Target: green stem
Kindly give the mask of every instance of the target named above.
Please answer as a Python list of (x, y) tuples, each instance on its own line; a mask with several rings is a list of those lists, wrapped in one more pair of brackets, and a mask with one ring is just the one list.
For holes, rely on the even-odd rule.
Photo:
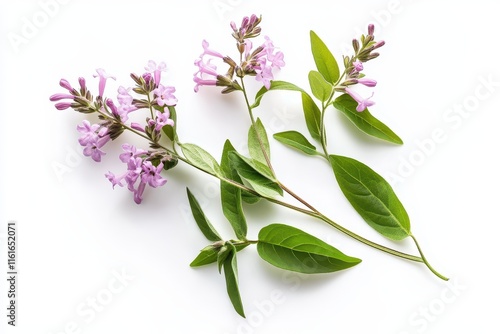
[(150, 93), (148, 93), (147, 96), (148, 101), (148, 105), (150, 112), (152, 120), (153, 119), (155, 119), (153, 111), (150, 97)]
[(447, 281), (450, 279), (446, 277), (437, 272), (430, 264), (427, 260), (422, 251), (417, 240), (413, 234), (410, 234), (410, 237), (413, 239), (416, 246), (420, 254), (424, 264), (437, 276), (443, 280)]
[[(287, 203), (271, 198), (265, 198), (269, 201), (274, 203), (322, 220), (346, 235), (369, 246), (390, 254), (410, 260), (419, 262), (423, 262), (421, 258), (403, 253), (381, 245), (364, 238), (336, 223), (321, 213), (315, 208), (279, 181), (277, 181), (278, 185), (286, 192), (301, 203), (306, 206), (309, 210), (302, 209)], [(275, 175), (270, 159), (264, 147), (263, 142), (255, 128), (255, 120), (245, 87), (243, 78), (241, 78), (241, 84), (242, 90), (253, 128), (260, 147), (269, 168), (270, 168), (274, 177)], [(326, 106), (328, 104), (322, 104), (322, 111), (321, 127), (322, 131), (322, 144), (326, 156), (328, 156), (326, 145), (326, 139), (324, 121), (323, 122)]]
[(256, 128), (256, 122), (254, 117), (252, 108), (249, 102), (248, 96), (245, 87), (243, 78), (241, 78), (241, 84), (242, 90), (249, 115), (251, 120), (252, 128), (259, 143), (259, 146), (261, 150), (266, 161), (267, 166), (269, 167), (273, 176), (274, 177), (275, 177), (275, 173), (273, 168), (271, 162), (270, 158), (267, 153), (263, 142)]
[[(412, 261), (420, 262), (424, 262), (422, 258), (401, 252), (376, 243), (362, 237), (336, 223), (321, 213), (311, 205), (301, 198), (288, 188), (281, 184), (280, 183), (281, 188), (307, 207), (308, 209), (301, 208), (286, 202), (281, 201), (270, 197), (263, 196), (242, 184), (233, 180), (215, 174), (200, 168), (193, 164), (188, 160), (177, 153), (158, 143), (158, 146), (177, 159), (203, 172), (219, 179), (252, 194), (263, 198), (270, 202), (295, 211), (321, 220), (327, 223), (341, 232), (352, 238), (369, 246), (392, 255)], [(150, 138), (143, 134), (123, 124), (124, 128), (150, 141)], [(247, 241), (250, 243), (256, 243), (256, 241)], [(108, 116), (99, 111), (104, 116)]]
[(326, 131), (325, 124), (324, 120), (326, 112), (326, 106), (329, 104), (326, 104), (322, 103), (321, 119), (320, 124), (320, 136), (322, 148), (325, 155), (326, 160), (328, 156), (327, 146), (326, 135)]

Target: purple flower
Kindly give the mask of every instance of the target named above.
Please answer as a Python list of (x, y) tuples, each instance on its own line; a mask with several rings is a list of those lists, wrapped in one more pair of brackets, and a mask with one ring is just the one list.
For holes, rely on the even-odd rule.
[(84, 148), (83, 153), (86, 156), (90, 156), (94, 161), (99, 162), (101, 161), (101, 157), (106, 154), (106, 153), (101, 150), (101, 149), (110, 139), (109, 135), (104, 137), (103, 137), (96, 140), (88, 143), (86, 147)]
[(122, 103), (131, 104), (133, 101), (133, 96), (128, 92), (132, 89), (130, 88), (125, 88), (122, 86), (121, 85), (118, 89), (118, 93), (117, 98), (118, 102), (122, 104)]
[(88, 120), (84, 120), (81, 125), (77, 125), (77, 129), (82, 135), (78, 140), (80, 144), (80, 145), (85, 146), (92, 142), (96, 141), (99, 135), (95, 132), (99, 129), (99, 124), (92, 124), (92, 126)]
[(158, 65), (152, 60), (150, 60), (145, 68), (145, 70), (150, 72), (153, 73), (154, 77), (155, 86), (157, 87), (159, 85), (161, 78), (161, 72), (166, 72), (166, 65), (164, 62), (160, 62)]
[(270, 59), (272, 63), (272, 66), (277, 68), (280, 69), (281, 69), (281, 67), (285, 66), (284, 57), (284, 55), (282, 51), (278, 52)]
[(107, 74), (104, 69), (100, 68), (95, 71), (97, 71), (97, 75), (92, 75), (95, 77), (99, 77), (99, 96), (103, 97), (103, 95), (106, 84), (107, 79), (110, 78), (116, 80), (116, 77), (112, 76)]
[(106, 154), (100, 149), (112, 138), (108, 133), (109, 129), (106, 127), (99, 124), (91, 124), (86, 120), (84, 120), (81, 125), (77, 125), (77, 129), (82, 135), (78, 140), (81, 146), (84, 146), (83, 154), (86, 156), (90, 156), (94, 161), (99, 162), (101, 161), (101, 157)]
[(368, 87), (375, 87), (377, 83), (375, 80), (363, 77), (364, 78), (357, 79), (357, 83), (363, 84), (364, 85)]
[(196, 84), (194, 90), (196, 92), (198, 92), (200, 86), (216, 86), (218, 73), (216, 72), (217, 68), (215, 65), (211, 64), (211, 59), (208, 60), (208, 62), (204, 62), (202, 58), (198, 58), (194, 64), (198, 67), (198, 71), (194, 75), (193, 79)]
[(149, 161), (145, 161), (142, 165), (142, 169), (143, 173), (141, 175), (141, 182), (147, 183), (149, 185), (154, 188), (158, 187), (159, 186), (163, 186), (167, 181), (167, 180), (163, 178), (160, 174), (163, 168), (163, 163), (161, 163), (156, 167)]
[(124, 153), (120, 154), (119, 158), (123, 163), (127, 163), (133, 158), (135, 158), (139, 156), (144, 155), (148, 152), (142, 149), (138, 149), (134, 146), (129, 144), (123, 144), (122, 147)]
[(143, 196), (146, 186), (148, 185), (154, 188), (165, 185), (164, 184), (168, 181), (161, 176), (161, 172), (163, 169), (163, 163), (161, 163), (155, 167), (151, 161), (142, 158), (141, 155), (147, 155), (149, 153), (141, 149), (138, 149), (133, 146), (125, 143), (122, 147), (124, 151), (124, 153), (120, 155), (120, 161), (127, 163), (127, 171), (118, 177), (111, 172), (106, 173), (105, 176), (112, 184), (113, 188), (117, 185), (121, 187), (123, 186), (122, 182), (125, 181), (129, 191), (133, 192), (134, 200), (138, 205), (143, 201)]
[(271, 84), (270, 81), (274, 79), (271, 66), (264, 66), (262, 70), (258, 71), (256, 76), (256, 80), (262, 82), (267, 89), (269, 89)]
[(157, 131), (161, 131), (162, 127), (166, 125), (174, 126), (174, 122), (173, 120), (169, 118), (170, 114), (168, 110), (165, 110), (165, 112), (162, 112), (157, 110), (156, 112), (155, 129)]
[(201, 59), (204, 55), (208, 55), (220, 58), (222, 59), (224, 56), (220, 53), (216, 51), (209, 48), (209, 43), (205, 40), (202, 41), (202, 46), (204, 50), (203, 54), (199, 56)]
[(362, 71), (364, 67), (363, 68), (363, 63), (361, 61), (357, 60), (353, 62), (354, 70), (354, 71), (359, 72), (361, 72)]
[(116, 177), (112, 172), (108, 171), (109, 172), (105, 174), (105, 176), (112, 184), (113, 190), (116, 185), (117, 185), (121, 187), (123, 186), (121, 182), (123, 178), (124, 177)]
[(363, 112), (366, 108), (375, 104), (376, 103), (370, 100), (369, 99), (373, 96), (373, 92), (372, 95), (368, 98), (364, 99), (357, 93), (348, 87), (346, 88), (345, 89), (346, 93), (350, 95), (358, 104), (357, 108), (355, 109), (359, 112)]
[(178, 102), (177, 98), (172, 94), (175, 92), (175, 88), (170, 86), (166, 86), (160, 85), (153, 91), (156, 97), (156, 101), (160, 107), (165, 105), (170, 106), (174, 106)]

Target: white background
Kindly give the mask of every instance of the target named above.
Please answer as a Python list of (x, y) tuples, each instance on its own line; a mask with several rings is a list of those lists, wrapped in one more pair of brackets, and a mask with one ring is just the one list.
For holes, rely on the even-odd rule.
[[(500, 66), (498, 62), (498, 2), (478, 0), (469, 3), (442, 1), (259, 1), (255, 0), (161, 1), (122, 1), (111, 4), (95, 1), (62, 1), (43, 15), (43, 2), (32, 1), (2, 2), (0, 9), (0, 92), (1, 208), (1, 333), (225, 333), (372, 333), (395, 334), (434, 333), (493, 333), (498, 327), (498, 240), (498, 169)], [(193, 270), (187, 265), (207, 243), (190, 216), (184, 189), (187, 185), (196, 194), (214, 225), (228, 238), (233, 237), (220, 209), (217, 181), (182, 164), (164, 176), (169, 180), (165, 187), (147, 190), (143, 204), (135, 205), (129, 192), (121, 187), (114, 190), (102, 174), (110, 170), (118, 173), (124, 168), (117, 158), (122, 142), (144, 143), (129, 134), (106, 146), (107, 157), (99, 164), (81, 156), (75, 128), (86, 116), (69, 110), (57, 111), (47, 97), (64, 90), (57, 85), (61, 77), (76, 85), (78, 76), (84, 76), (95, 93), (97, 86), (93, 71), (100, 66), (119, 78), (106, 89), (112, 96), (118, 85), (131, 86), (130, 72), (140, 73), (149, 59), (168, 62), (167, 83), (177, 87), (180, 140), (199, 144), (219, 158), (224, 140), (229, 137), (237, 148), (243, 149), (249, 122), (240, 94), (220, 95), (218, 88), (203, 87), (197, 95), (193, 91), (194, 60), (201, 52), (201, 40), (206, 38), (214, 49), (235, 55), (229, 22), (254, 13), (263, 15), (263, 35), (269, 35), (285, 55), (286, 66), (275, 76), (307, 88), (307, 74), (314, 66), (310, 53), (309, 30), (316, 31), (338, 58), (371, 21), (376, 24), (376, 37), (386, 41), (379, 58), (365, 66), (366, 75), (378, 81), (371, 111), (401, 136), (406, 145), (394, 146), (362, 135), (339, 113), (332, 109), (327, 116), (331, 152), (357, 158), (390, 179), (411, 217), (412, 228), (433, 266), (452, 279), (447, 283), (436, 278), (424, 266), (400, 260), (371, 249), (310, 218), (264, 203), (246, 208), (250, 238), (256, 238), (260, 228), (272, 222), (288, 223), (324, 239), (348, 254), (364, 259), (360, 265), (348, 271), (312, 277), (283, 272), (260, 260), (251, 246), (238, 255), (241, 294), (248, 319), (243, 319), (234, 312), (226, 294), (224, 280), (213, 265)], [(305, 157), (271, 140), (273, 159), (279, 178), (333, 219), (370, 239), (412, 253), (417, 252), (409, 239), (397, 244), (386, 240), (367, 227), (342, 196), (327, 164), (319, 159)], [(271, 133), (294, 128), (306, 133), (298, 93), (271, 92), (256, 112)], [(7, 305), (5, 227), (12, 219), (18, 223), (18, 327), (6, 326)], [(88, 302), (97, 298), (100, 312), (93, 311)], [(25, 39), (17, 46), (12, 43), (13, 36)], [(119, 272), (127, 275), (124, 282), (115, 280)], [(35, 32), (24, 26), (37, 22)], [(439, 132), (439, 143), (429, 141)]]

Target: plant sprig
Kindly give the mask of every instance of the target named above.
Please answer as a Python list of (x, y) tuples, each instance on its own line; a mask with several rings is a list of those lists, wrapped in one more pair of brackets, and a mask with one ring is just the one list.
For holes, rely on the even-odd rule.
[[(223, 238), (211, 223), (192, 192), (187, 188), (187, 196), (195, 222), (202, 233), (211, 243), (202, 249), (190, 265), (196, 267), (216, 263), (220, 274), (223, 270), (230, 301), (239, 315), (245, 316), (243, 302), (239, 290), (237, 253), (251, 245), (256, 245), (259, 256), (266, 262), (278, 268), (309, 274), (334, 272), (350, 268), (360, 263), (360, 259), (350, 256), (304, 231), (281, 223), (270, 224), (260, 230), (256, 239), (248, 239), (249, 229), (245, 213), (247, 205), (263, 200), (322, 221), (355, 240), (385, 253), (411, 261), (424, 263), (437, 277), (448, 280), (430, 265), (410, 228), (410, 220), (401, 202), (386, 180), (369, 167), (353, 158), (332, 154), (328, 150), (326, 114), (332, 107), (343, 113), (363, 132), (371, 136), (397, 144), (402, 144), (402, 140), (387, 126), (372, 115), (367, 108), (375, 103), (371, 100), (362, 98), (352, 87), (360, 83), (371, 88), (377, 84), (362, 73), (364, 63), (379, 56), (375, 51), (385, 43), (375, 41), (373, 25), (368, 27), (368, 34), (353, 42), (354, 55), (343, 57), (344, 69), (342, 73), (334, 56), (317, 34), (311, 31), (311, 47), (316, 69), (309, 72), (308, 77), (312, 94), (292, 83), (275, 80), (272, 72), (285, 66), (283, 53), (277, 50), (269, 38), (255, 48), (250, 40), (259, 37), (261, 17), (253, 16), (243, 18), (240, 28), (231, 22), (232, 36), (236, 41), (238, 62), (210, 48), (207, 40), (202, 43), (204, 51), (195, 62), (198, 70), (194, 77), (196, 92), (202, 86), (222, 86), (222, 93), (242, 92), (250, 122), (248, 133), (248, 155), (238, 152), (228, 139), (225, 143), (219, 160), (198, 145), (181, 141), (177, 131), (178, 114), (176, 107), (175, 88), (161, 84), (161, 77), (166, 68), (164, 63), (148, 62), (143, 75), (130, 74), (136, 86), (128, 89), (120, 86), (116, 100), (104, 95), (107, 79), (116, 79), (98, 68), (99, 91), (95, 98), (87, 87), (85, 79), (79, 78), (79, 89), (74, 88), (63, 78), (59, 83), (69, 94), (56, 94), (50, 97), (60, 111), (69, 108), (85, 114), (97, 114), (100, 122), (93, 124), (86, 120), (78, 127), (83, 153), (99, 163), (106, 153), (102, 149), (108, 142), (117, 139), (123, 132), (128, 131), (147, 141), (150, 148), (142, 149), (130, 144), (124, 144), (120, 160), (127, 165), (126, 171), (119, 176), (110, 172), (105, 175), (113, 186), (125, 186), (133, 193), (135, 202), (140, 205), (147, 185), (154, 188), (165, 185), (166, 181), (162, 174), (177, 166), (179, 161), (220, 180), (220, 188), (222, 212), (234, 231), (234, 238)], [(330, 219), (282, 181), (273, 166), (269, 138), (265, 125), (255, 114), (263, 97), (273, 89), (300, 92), (305, 122), (310, 135), (291, 130), (273, 134), (274, 139), (309, 156), (320, 156), (330, 165), (340, 188), (352, 206), (373, 229), (389, 239), (397, 241), (410, 237), (416, 245), (419, 256), (408, 254), (374, 242), (355, 233)], [(250, 76), (263, 84), (251, 102), (245, 82)], [(128, 114), (143, 109), (147, 114), (144, 124), (128, 122)], [(216, 60), (228, 68), (221, 74), (217, 69)], [(293, 201), (285, 200), (286, 193)], [(311, 141), (319, 144), (319, 151)], [(132, 97), (131, 90), (138, 96)]]

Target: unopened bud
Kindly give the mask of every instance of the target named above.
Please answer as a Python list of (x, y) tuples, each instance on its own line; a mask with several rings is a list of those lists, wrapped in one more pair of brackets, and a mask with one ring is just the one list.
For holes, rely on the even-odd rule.
[(359, 41), (357, 39), (353, 39), (352, 43), (353, 47), (353, 48), (356, 54), (359, 50)]
[(373, 45), (373, 50), (381, 47), (385, 45), (385, 41), (382, 40), (377, 42)]
[(374, 32), (374, 26), (373, 24), (369, 24), (368, 27), (368, 35), (369, 35), (373, 36)]

